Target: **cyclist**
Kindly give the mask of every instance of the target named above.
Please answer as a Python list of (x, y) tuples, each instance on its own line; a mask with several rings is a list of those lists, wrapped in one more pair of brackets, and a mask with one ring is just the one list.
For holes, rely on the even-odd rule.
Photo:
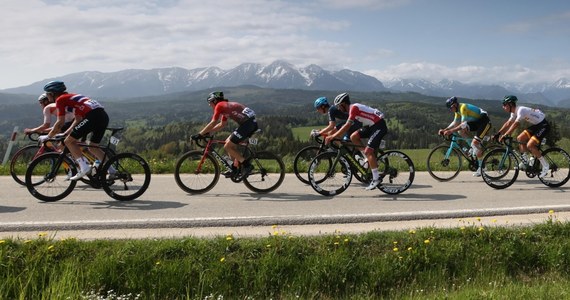
[(476, 177), (481, 177), (481, 164), (483, 153), (481, 145), (483, 139), (490, 129), (491, 125), (487, 112), (480, 108), (474, 105), (465, 103), (460, 103), (457, 97), (453, 96), (446, 100), (446, 106), (450, 111), (454, 113), (454, 119), (447, 127), (438, 131), (438, 135), (450, 135), (455, 132), (458, 132), (462, 137), (467, 137), (467, 131), (472, 131), (476, 132), (471, 143), (471, 150), (476, 156), (478, 160), (478, 169), (472, 175)]
[[(247, 161), (237, 148), (238, 144), (252, 136), (258, 128), (258, 125), (255, 118), (255, 112), (251, 109), (237, 102), (232, 102), (224, 98), (224, 93), (219, 91), (209, 93), (207, 101), (214, 111), (211, 121), (197, 134), (192, 136), (192, 139), (198, 139), (206, 135), (223, 129), (227, 123), (228, 118), (232, 119), (238, 124), (238, 128), (235, 129), (226, 140), (224, 147), (225, 151), (234, 161), (231, 170), (223, 174), (227, 177), (232, 177), (238, 174), (238, 179), (242, 179), (249, 175), (253, 168), (248, 158)], [(239, 168), (236, 164), (241, 165), (241, 173)]]
[[(64, 141), (70, 152), (78, 164), (80, 169), (77, 174), (70, 178), (72, 180), (78, 180), (92, 170), (88, 160), (84, 156), (77, 141), (92, 132), (88, 142), (92, 145), (98, 145), (102, 139), (109, 122), (109, 118), (102, 105), (96, 101), (80, 94), (68, 93), (64, 82), (60, 81), (50, 81), (43, 87), (49, 100), (55, 102), (58, 112), (57, 120), (50, 132), (47, 135), (38, 137), (42, 141), (54, 136), (61, 131), (65, 121), (66, 110), (70, 108), (74, 110), (75, 119), (71, 127), (71, 132)], [(104, 156), (104, 151), (95, 147), (91, 147), (90, 150), (102, 163)]]
[(348, 118), (346, 122), (339, 130), (325, 138), (326, 143), (330, 143), (334, 139), (338, 139), (344, 135), (356, 121), (362, 122), (362, 128), (354, 132), (350, 135), (351, 141), (355, 144), (361, 144), (361, 138), (369, 138), (364, 151), (372, 172), (373, 178), (369, 186), (364, 189), (371, 190), (377, 187), (381, 182), (379, 175), (377, 159), (375, 152), (379, 148), (381, 140), (387, 132), (387, 125), (382, 112), (377, 109), (358, 103), (351, 104), (350, 98), (348, 93), (343, 93), (336, 96), (334, 100), (334, 105), (338, 107), (342, 112), (348, 112)]
[(528, 162), (526, 152), (530, 151), (540, 162), (542, 166), (542, 170), (538, 177), (545, 177), (549, 170), (549, 164), (543, 156), (538, 147), (542, 140), (549, 133), (550, 126), (545, 117), (544, 113), (538, 109), (535, 109), (523, 106), (517, 106), (518, 97), (511, 95), (506, 95), (502, 101), (502, 106), (504, 110), (510, 114), (510, 118), (506, 121), (498, 132), (493, 138), (498, 139), (500, 143), (505, 137), (513, 133), (520, 125), (521, 120), (525, 120), (532, 125), (525, 129), (516, 137), (520, 143), (519, 148), (524, 159)]
[[(43, 134), (48, 133), (51, 129), (51, 117), (54, 116), (57, 118), (57, 109), (55, 103), (51, 102), (50, 101), (45, 93), (39, 96), (38, 101), (42, 108), (44, 118), (42, 124), (34, 128), (25, 128), (24, 131), (25, 134), (38, 133)], [(73, 111), (71, 110), (66, 110), (65, 119), (65, 123), (61, 131), (66, 131), (72, 123), (74, 118)]]

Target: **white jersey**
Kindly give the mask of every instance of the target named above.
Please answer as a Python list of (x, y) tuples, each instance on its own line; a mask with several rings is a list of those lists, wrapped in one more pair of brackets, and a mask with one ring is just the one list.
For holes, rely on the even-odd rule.
[[(57, 111), (56, 104), (54, 103), (50, 103), (44, 107), (43, 112), (44, 120), (44, 124), (51, 124), (51, 118), (53, 115), (56, 119), (57, 117)], [(65, 115), (65, 123), (67, 123), (73, 121), (75, 117), (74, 116), (73, 109), (67, 109)]]
[(533, 125), (537, 124), (541, 122), (545, 119), (545, 114), (541, 111), (539, 109), (535, 109), (523, 106), (517, 106), (515, 112), (510, 115), (509, 121), (516, 121), (521, 122), (519, 121), (523, 120)]

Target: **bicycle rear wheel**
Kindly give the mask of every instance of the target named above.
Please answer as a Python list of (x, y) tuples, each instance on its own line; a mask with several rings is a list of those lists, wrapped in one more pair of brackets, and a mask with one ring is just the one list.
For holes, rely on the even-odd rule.
[(308, 172), (309, 166), (311, 162), (320, 152), (320, 147), (316, 146), (309, 146), (300, 150), (296, 155), (294, 159), (293, 168), (295, 174), (298, 179), (302, 182), (306, 184), (311, 184), (309, 183)]
[(309, 166), (309, 170), (308, 175), (310, 184), (313, 189), (320, 194), (327, 196), (332, 196), (340, 194), (346, 190), (351, 183), (353, 172), (347, 160), (341, 156), (337, 161), (337, 153), (329, 152), (324, 152), (315, 157)]
[(285, 167), (283, 161), (276, 155), (270, 152), (264, 151), (260, 151), (254, 154), (251, 162), (254, 168), (248, 176), (244, 178), (244, 185), (251, 190), (258, 193), (268, 193), (278, 188), (284, 180), (285, 174)]
[(540, 181), (547, 186), (552, 187), (558, 187), (563, 185), (569, 181), (570, 177), (570, 156), (567, 152), (562, 149), (558, 148), (550, 148), (543, 151), (542, 155), (543, 155), (549, 164), (550, 171), (547, 175), (543, 177), (539, 177)]
[(439, 181), (449, 181), (455, 178), (459, 174), (461, 170), (462, 164), (461, 154), (455, 149), (451, 151), (449, 156), (446, 155), (449, 150), (450, 145), (441, 145), (436, 147), (428, 154), (427, 161), (427, 169), (429, 174), (435, 179)]
[[(141, 196), (147, 189), (150, 183), (151, 177), (151, 173), (150, 168), (145, 160), (137, 154), (131, 153), (120, 153), (110, 158), (101, 170), (101, 174), (96, 174), (101, 181), (103, 190), (111, 197), (120, 201), (128, 201), (133, 200)], [(115, 171), (110, 173), (110, 170)], [(107, 178), (104, 177), (108, 174)]]
[(482, 161), (482, 170), (481, 170), (483, 179), (486, 184), (496, 189), (503, 189), (508, 187), (515, 182), (519, 172), (518, 160), (512, 153), (508, 153), (506, 149), (499, 148), (489, 151), (484, 157)]
[(76, 185), (77, 181), (68, 179), (77, 173), (77, 170), (73, 160), (65, 155), (63, 163), (58, 164), (61, 154), (57, 153), (47, 153), (38, 157), (31, 162), (26, 172), (25, 181), (26, 186), (29, 192), (36, 198), (43, 201), (50, 202), (61, 200), (70, 194)]
[(10, 163), (10, 173), (13, 179), (19, 184), (25, 186), (25, 178), (26, 170), (32, 160), (33, 160), (40, 148), (40, 146), (36, 145), (28, 145), (19, 149), (13, 156)]
[(193, 150), (182, 155), (178, 160), (176, 164), (174, 174), (177, 185), (186, 192), (192, 194), (199, 194), (204, 193), (212, 189), (218, 181), (220, 176), (219, 166), (214, 157), (209, 154), (204, 157), (203, 150)]
[(398, 151), (387, 151), (377, 158), (379, 174), (382, 179), (382, 183), (377, 187), (383, 192), (389, 194), (398, 194), (403, 192), (409, 188), (413, 182), (415, 175), (415, 168), (413, 162), (405, 153)]

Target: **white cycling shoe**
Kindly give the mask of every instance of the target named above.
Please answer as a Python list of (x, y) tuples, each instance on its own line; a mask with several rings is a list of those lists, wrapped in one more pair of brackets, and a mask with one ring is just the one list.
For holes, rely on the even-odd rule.
[(372, 190), (376, 188), (382, 181), (379, 179), (375, 180), (372, 180), (372, 181), (369, 186), (364, 189), (366, 190)]
[(82, 178), (87, 174), (91, 172), (92, 167), (89, 165), (84, 169), (80, 169), (80, 171), (74, 176), (68, 179), (75, 181), (78, 180)]
[(542, 178), (548, 175), (548, 173), (550, 169), (550, 168), (547, 164), (545, 167), (544, 165), (541, 172), (538, 176), (541, 178)]

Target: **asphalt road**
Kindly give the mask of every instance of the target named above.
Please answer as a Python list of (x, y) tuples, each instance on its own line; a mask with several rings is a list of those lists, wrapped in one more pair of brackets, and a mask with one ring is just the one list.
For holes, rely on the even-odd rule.
[(556, 217), (563, 220), (570, 216), (570, 184), (557, 188), (547, 188), (537, 178), (530, 179), (523, 176), (512, 186), (504, 190), (496, 190), (489, 187), (479, 178), (472, 178), (470, 172), (464, 172), (451, 182), (439, 182), (433, 179), (425, 172), (418, 172), (412, 186), (401, 195), (387, 195), (378, 190), (365, 191), (363, 185), (355, 183), (343, 194), (333, 197), (321, 196), (290, 174), (276, 191), (262, 195), (253, 193), (242, 184), (237, 184), (223, 178), (214, 189), (203, 195), (189, 195), (178, 188), (172, 175), (153, 175), (149, 189), (139, 199), (128, 202), (115, 201), (102, 190), (96, 190), (81, 184), (65, 199), (51, 203), (41, 202), (30, 195), (25, 187), (21, 187), (8, 176), (0, 176), (0, 238), (30, 238), (45, 233), (52, 237), (101, 238), (132, 238), (192, 236), (214, 236), (230, 234), (244, 236), (261, 236), (281, 232), (304, 235), (340, 232), (359, 232), (371, 230), (396, 230), (408, 228), (432, 226), (492, 225), (517, 224), (541, 221), (552, 217), (551, 209)]

